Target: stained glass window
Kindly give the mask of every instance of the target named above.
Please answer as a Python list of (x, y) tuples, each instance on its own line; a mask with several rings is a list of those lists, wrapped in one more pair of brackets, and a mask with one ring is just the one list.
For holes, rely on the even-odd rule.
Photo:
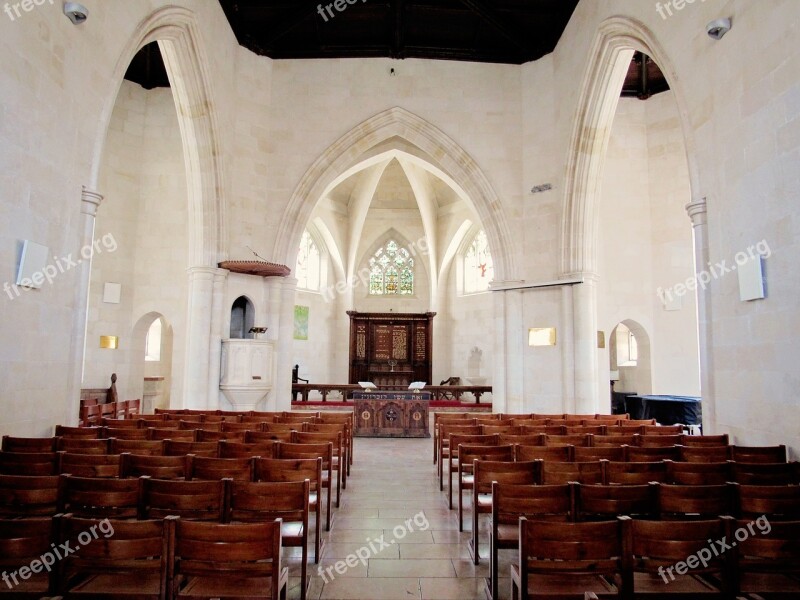
[(370, 277), (369, 294), (374, 295), (412, 295), (414, 282), (414, 259), (406, 249), (399, 246), (396, 241), (390, 240), (383, 247), (379, 248), (369, 260)]
[(298, 282), (297, 286), (299, 289), (316, 290), (320, 290), (320, 253), (313, 239), (307, 230), (302, 234), (300, 245), (295, 272)]
[(464, 257), (464, 293), (475, 293), (488, 290), (489, 285), (493, 278), (493, 263), (485, 232), (481, 229), (475, 237), (472, 243), (469, 247)]

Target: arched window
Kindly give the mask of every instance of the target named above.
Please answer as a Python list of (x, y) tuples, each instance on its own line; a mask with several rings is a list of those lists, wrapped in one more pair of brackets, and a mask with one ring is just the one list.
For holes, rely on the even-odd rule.
[(313, 239), (306, 229), (301, 238), (295, 273), (296, 277), (298, 281), (297, 288), (302, 289), (318, 291), (320, 288), (320, 278), (321, 266), (320, 253)]
[(148, 330), (145, 343), (146, 348), (145, 357), (145, 361), (150, 362), (157, 362), (161, 360), (162, 330), (162, 322), (161, 318), (157, 318), (153, 322)]
[(464, 293), (475, 293), (485, 291), (489, 289), (489, 285), (494, 276), (493, 263), (485, 232), (481, 229), (475, 237), (472, 243), (469, 247), (464, 257), (464, 266), (463, 289)]
[(399, 246), (396, 241), (390, 240), (383, 247), (379, 248), (369, 260), (370, 278), (369, 295), (412, 295), (414, 291), (414, 260), (406, 249)]
[(241, 296), (234, 301), (231, 310), (230, 339), (252, 339), (254, 334), (250, 331), (254, 324), (254, 307), (250, 300), (245, 296)]

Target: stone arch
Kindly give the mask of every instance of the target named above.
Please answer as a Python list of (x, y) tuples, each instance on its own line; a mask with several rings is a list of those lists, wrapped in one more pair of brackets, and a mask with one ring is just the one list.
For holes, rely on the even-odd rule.
[[(617, 366), (618, 370), (628, 369), (632, 369), (633, 377), (637, 388), (635, 391), (640, 394), (647, 394), (652, 393), (652, 389), (653, 373), (651, 343), (650, 336), (644, 326), (632, 319), (623, 319), (616, 324), (611, 331), (609, 342), (609, 348), (617, 350), (616, 341), (616, 337), (619, 325), (624, 325), (631, 333), (635, 339), (638, 347), (638, 358), (636, 367)], [(616, 358), (612, 357), (615, 363)]]
[(637, 20), (627, 17), (614, 16), (601, 24), (589, 53), (590, 60), (584, 78), (568, 156), (562, 226), (562, 274), (571, 275), (596, 272), (597, 263), (598, 209), (603, 170), (614, 117), (626, 71), (634, 52), (641, 51), (654, 59), (666, 77), (676, 101), (683, 134), (691, 189), (698, 190), (698, 172), (695, 160), (695, 145), (683, 85), (665, 51), (650, 30)]
[(100, 125), (94, 147), (90, 186), (96, 188), (102, 164), (109, 123), (126, 70), (137, 51), (150, 42), (157, 41), (163, 56), (172, 89), (182, 140), (187, 173), (189, 206), (189, 259), (191, 265), (215, 267), (225, 256), (227, 251), (226, 231), (224, 225), (223, 173), (210, 80), (207, 68), (208, 61), (200, 41), (201, 37), (193, 12), (183, 8), (171, 6), (158, 10), (146, 18), (139, 24), (122, 52), (111, 76), (112, 86), (105, 101), (100, 118)]
[(286, 264), (292, 264), (297, 244), (316, 204), (327, 187), (341, 174), (377, 145), (393, 138), (403, 139), (417, 147), (429, 157), (434, 157), (439, 166), (462, 187), (472, 202), (485, 228), (492, 247), (497, 249), (496, 266), (499, 280), (511, 278), (516, 272), (513, 240), (499, 197), (474, 159), (446, 134), (425, 120), (400, 107), (394, 107), (380, 113), (363, 122), (328, 147), (308, 169), (295, 189), (282, 217), (273, 255)]

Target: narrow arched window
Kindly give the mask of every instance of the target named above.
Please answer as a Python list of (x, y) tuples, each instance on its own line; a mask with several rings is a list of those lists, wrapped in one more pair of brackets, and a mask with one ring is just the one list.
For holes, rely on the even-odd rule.
[(369, 290), (370, 295), (414, 295), (414, 260), (407, 249), (403, 248), (394, 240), (389, 240), (385, 245), (378, 249), (369, 260), (370, 279)]
[(481, 230), (477, 234), (464, 255), (464, 266), (463, 289), (463, 293), (475, 293), (485, 291), (489, 289), (489, 285), (494, 276), (493, 263), (485, 232)]
[(298, 281), (297, 288), (302, 289), (317, 291), (320, 289), (320, 282), (321, 262), (319, 249), (307, 229), (302, 235), (296, 264), (295, 275)]
[(156, 318), (149, 328), (146, 336), (145, 347), (146, 345), (145, 357), (145, 361), (150, 362), (157, 362), (161, 360), (162, 330), (162, 322), (160, 318)]

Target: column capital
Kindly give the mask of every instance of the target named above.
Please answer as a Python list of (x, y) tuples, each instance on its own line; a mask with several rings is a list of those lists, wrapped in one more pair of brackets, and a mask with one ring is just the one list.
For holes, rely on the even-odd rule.
[(204, 279), (213, 281), (215, 279), (220, 278), (224, 278), (228, 271), (215, 267), (199, 266), (187, 268), (187, 271), (190, 281)]
[(701, 198), (701, 199), (693, 201), (685, 206), (685, 209), (694, 227), (700, 226), (706, 224), (707, 218), (707, 203), (706, 198)]
[(582, 279), (586, 283), (596, 283), (600, 278), (598, 273), (594, 271), (575, 271), (571, 272), (562, 274), (562, 279)]
[(98, 192), (87, 188), (83, 185), (81, 196), (81, 213), (92, 217), (96, 217), (97, 211), (104, 198), (104, 196)]

